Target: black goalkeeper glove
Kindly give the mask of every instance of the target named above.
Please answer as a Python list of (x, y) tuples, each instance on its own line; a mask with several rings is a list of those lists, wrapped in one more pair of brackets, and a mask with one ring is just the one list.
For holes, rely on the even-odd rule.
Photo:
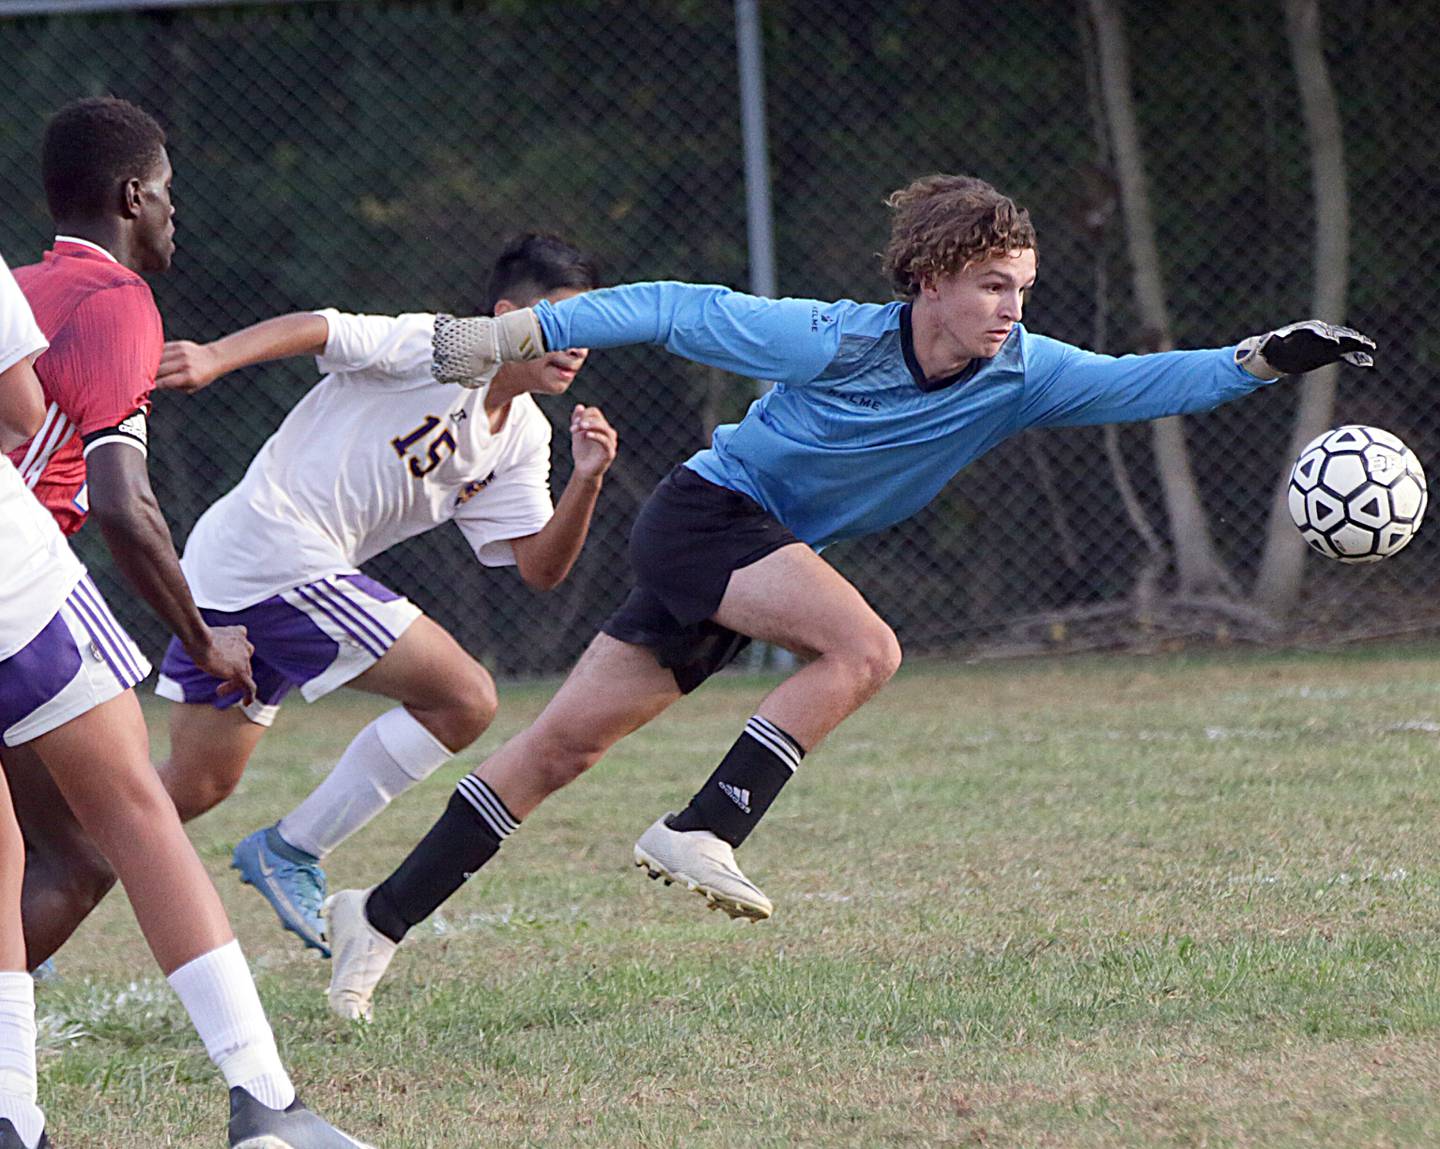
[(1332, 325), (1319, 320), (1307, 320), (1290, 324), (1260, 336), (1249, 337), (1238, 345), (1235, 354), (1236, 363), (1258, 379), (1271, 380), (1285, 375), (1300, 374), (1341, 361), (1360, 367), (1374, 366), (1370, 353), (1376, 346), (1373, 340), (1350, 328)]

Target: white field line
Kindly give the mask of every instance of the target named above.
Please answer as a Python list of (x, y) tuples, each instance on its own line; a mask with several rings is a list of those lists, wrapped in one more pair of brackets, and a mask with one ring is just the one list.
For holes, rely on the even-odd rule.
[(1253, 689), (1222, 694), (1222, 701), (1245, 704), (1290, 699), (1317, 701), (1340, 701), (1356, 699), (1392, 699), (1404, 697), (1434, 697), (1440, 694), (1440, 682), (1429, 682), (1414, 680), (1336, 685), (1303, 684), (1282, 686), (1271, 689)]
[[(78, 998), (67, 995), (62, 1007), (54, 1010), (37, 1009), (37, 1051), (56, 1051), (88, 1039), (107, 1023), (133, 1025), (163, 1017), (169, 1020), (180, 1008), (180, 1002), (167, 983), (153, 980), (133, 981), (120, 990), (107, 990), (89, 984), (87, 979), (84, 995)], [(39, 1005), (44, 1004), (43, 990)]]

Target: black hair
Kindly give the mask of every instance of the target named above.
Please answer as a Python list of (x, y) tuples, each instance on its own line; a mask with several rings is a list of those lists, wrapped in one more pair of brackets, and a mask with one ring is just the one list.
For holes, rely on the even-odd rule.
[(166, 138), (163, 129), (146, 111), (127, 101), (112, 96), (75, 100), (57, 111), (46, 126), (42, 148), (42, 176), (50, 213), (55, 220), (86, 220), (100, 218), (109, 212), (117, 185), (128, 179), (149, 177), (160, 161)]
[(555, 235), (540, 233), (526, 233), (508, 241), (494, 263), (486, 295), (485, 314), (493, 314), (496, 303), (503, 298), (518, 302), (563, 288), (587, 290), (600, 286), (600, 269), (596, 260)]

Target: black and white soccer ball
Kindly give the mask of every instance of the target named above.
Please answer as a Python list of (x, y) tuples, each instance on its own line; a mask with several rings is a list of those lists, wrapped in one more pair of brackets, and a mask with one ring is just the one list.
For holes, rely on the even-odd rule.
[(1349, 563), (1373, 563), (1399, 551), (1411, 541), (1424, 515), (1428, 500), (1426, 478), (1417, 458), (1398, 437), (1386, 431), (1365, 425), (1345, 425), (1319, 435), (1303, 449), (1290, 474), (1288, 497), (1289, 514), (1310, 546), (1326, 557)]

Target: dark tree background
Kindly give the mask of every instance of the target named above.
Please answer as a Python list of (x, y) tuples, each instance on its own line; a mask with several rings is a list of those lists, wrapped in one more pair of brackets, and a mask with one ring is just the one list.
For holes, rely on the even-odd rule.
[[(175, 167), (180, 250), (174, 271), (153, 284), (172, 336), (205, 339), (284, 310), (330, 305), (377, 312), (474, 306), (498, 243), (517, 229), (553, 229), (600, 253), (611, 281), (673, 277), (745, 286), (747, 274), (738, 84), (732, 6), (718, 2), (358, 2), (0, 19), (7, 114), (0, 123), (0, 250), (13, 265), (34, 260), (50, 238), (36, 158), (44, 117), (70, 97), (110, 92), (140, 101), (167, 125)], [(1026, 323), (1051, 335), (1118, 353), (1141, 348), (1118, 221), (1096, 227), (1088, 213), (1105, 181), (1095, 130), (1091, 51), (1081, 4), (1025, 0), (997, 7), (915, 0), (764, 0), (763, 13), (780, 287), (786, 294), (886, 299), (879, 263), (888, 191), (929, 170), (981, 173), (1031, 208), (1041, 236), (1041, 277)], [(1134, 89), (1175, 336), (1181, 346), (1219, 345), (1307, 313), (1312, 281), (1311, 171), (1280, 4), (1125, 5)], [(916, 650), (959, 650), (1026, 617), (1126, 597), (1145, 553), (1119, 498), (1097, 429), (1029, 436), (982, 459), (910, 524), (829, 552)], [(1351, 200), (1350, 321), (1381, 340), (1378, 372), (1342, 377), (1336, 421), (1374, 422), (1400, 434), (1427, 461), (1440, 439), (1430, 388), (1437, 352), (1440, 136), (1433, 48), (1418, 30), (1434, 22), (1426, 0), (1322, 5), (1331, 75), (1341, 101)], [(654, 481), (754, 398), (754, 385), (642, 349), (595, 356), (575, 395), (603, 405), (622, 432), (622, 452), (589, 548), (570, 584), (546, 598), (527, 592), (512, 573), (480, 569), (448, 527), (372, 563), (372, 573), (409, 594), (503, 675), (563, 670), (625, 590), (624, 535), (634, 510)], [(177, 536), (226, 488), (315, 375), (311, 363), (248, 370), (194, 399), (157, 398), (151, 473)], [(1241, 583), (1252, 578), (1296, 400), (1283, 385), (1189, 423), (1190, 446), (1218, 545)], [(1307, 609), (1369, 595), (1397, 619), (1423, 610), (1434, 586), (1431, 539), (1424, 534), (1404, 555), (1368, 571), (1313, 564)], [(1128, 427), (1120, 439), (1144, 506), (1162, 526), (1148, 436)], [(157, 624), (110, 581), (109, 597), (152, 655), (164, 641)], [(87, 530), (79, 546), (104, 583), (111, 577), (100, 541)], [(556, 483), (569, 471), (563, 437), (557, 437)]]

